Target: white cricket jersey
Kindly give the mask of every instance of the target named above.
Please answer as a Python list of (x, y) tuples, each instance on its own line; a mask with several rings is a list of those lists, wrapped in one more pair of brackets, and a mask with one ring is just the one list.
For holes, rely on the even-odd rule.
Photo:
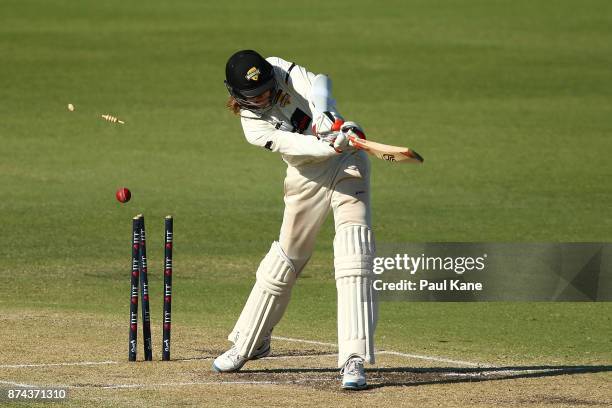
[(249, 143), (265, 148), (271, 151), (281, 153), (283, 159), (288, 165), (296, 167), (306, 164), (324, 161), (337, 154), (327, 141), (321, 140), (312, 133), (313, 106), (311, 100), (312, 81), (316, 75), (302, 67), (277, 57), (270, 57), (266, 59), (273, 67), (275, 78), (278, 86), (274, 106), (266, 112), (260, 115), (244, 109), (240, 111), (242, 125), (245, 136)]

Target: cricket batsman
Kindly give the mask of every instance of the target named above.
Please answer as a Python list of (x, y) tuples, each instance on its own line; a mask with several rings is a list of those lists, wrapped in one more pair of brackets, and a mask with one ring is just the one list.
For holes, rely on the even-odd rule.
[(294, 283), (311, 257), (318, 232), (331, 208), (335, 221), (334, 259), (337, 294), (338, 364), (343, 376), (341, 388), (357, 390), (367, 388), (363, 362), (374, 363), (374, 334), (377, 318), (377, 304), (371, 284), (375, 245), (371, 222), (370, 195), (370, 166), (366, 154), (352, 146), (349, 137), (366, 138), (358, 123), (343, 120), (332, 97), (331, 81), (327, 76), (310, 72), (303, 67), (276, 57), (264, 58), (253, 50), (243, 50), (232, 55), (227, 62), (225, 83), (230, 95), (227, 106), (240, 117), (246, 141), (267, 151), (280, 153), (287, 166), (284, 188), (284, 214), (278, 241), (273, 242), (257, 269), (255, 284), (235, 325), (228, 338), (234, 345), (214, 361), (213, 369), (218, 372), (236, 372), (248, 361), (265, 357), (270, 353), (271, 333), (286, 311)]

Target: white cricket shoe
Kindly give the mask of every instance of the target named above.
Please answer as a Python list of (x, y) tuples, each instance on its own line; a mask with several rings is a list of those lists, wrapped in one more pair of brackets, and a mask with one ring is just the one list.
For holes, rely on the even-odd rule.
[(259, 359), (265, 357), (270, 354), (271, 347), (270, 346), (270, 336), (265, 336), (262, 346), (257, 349), (252, 357), (246, 358), (239, 355), (237, 347), (234, 345), (228, 350), (215, 359), (212, 365), (213, 370), (220, 373), (227, 372), (235, 372), (241, 369), (247, 361)]
[(342, 376), (343, 374), (342, 384), (342, 388), (348, 390), (361, 390), (367, 388), (366, 378), (364, 368), (364, 361), (361, 357), (355, 356), (351, 356), (347, 361), (341, 371)]

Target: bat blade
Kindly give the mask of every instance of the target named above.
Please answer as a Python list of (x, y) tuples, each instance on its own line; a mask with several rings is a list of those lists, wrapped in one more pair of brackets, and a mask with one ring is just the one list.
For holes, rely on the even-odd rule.
[(353, 136), (348, 137), (355, 148), (363, 150), (382, 160), (400, 163), (415, 163), (419, 164), (424, 162), (423, 157), (416, 152), (406, 147), (394, 146), (363, 139), (359, 139)]

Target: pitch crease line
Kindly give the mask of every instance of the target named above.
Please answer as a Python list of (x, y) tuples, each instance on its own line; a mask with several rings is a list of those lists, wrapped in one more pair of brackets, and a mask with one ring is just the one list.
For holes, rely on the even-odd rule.
[(0, 368), (18, 368), (41, 367), (64, 366), (78, 366), (99, 365), (118, 364), (118, 361), (105, 361), (95, 362), (85, 361), (83, 362), (77, 362), (67, 363), (69, 362), (61, 363), (51, 363), (29, 364), (14, 364), (0, 365)]
[[(441, 357), (406, 353), (389, 350), (378, 350), (376, 353), (392, 355), (408, 358), (441, 362), (458, 365), (462, 365), (474, 367), (496, 367), (493, 365), (445, 358)], [(10, 364), (0, 365), (0, 368), (29, 368), (42, 367), (65, 366), (90, 366), (101, 365), (120, 364), (116, 361), (101, 361), (99, 362), (85, 361), (83, 362), (45, 363), (35, 364)], [(337, 345), (333, 343), (293, 338), (280, 336), (272, 336), (273, 339), (277, 340), (330, 347), (337, 348)], [(272, 356), (268, 359), (283, 359), (317, 357), (315, 354), (314, 356)], [(338, 354), (331, 353), (324, 356), (333, 356)], [(176, 360), (181, 362), (181, 359)]]
[(6, 381), (0, 380), (0, 384), (8, 385), (17, 387), (28, 388), (41, 388), (35, 385), (21, 383), (9, 381)]
[(485, 371), (466, 373), (446, 373), (443, 375), (450, 377), (492, 377), (506, 375), (525, 374), (548, 373), (558, 372), (563, 371), (560, 369), (549, 368), (545, 369), (521, 370), (515, 370), (507, 369), (509, 370), (491, 371)]

